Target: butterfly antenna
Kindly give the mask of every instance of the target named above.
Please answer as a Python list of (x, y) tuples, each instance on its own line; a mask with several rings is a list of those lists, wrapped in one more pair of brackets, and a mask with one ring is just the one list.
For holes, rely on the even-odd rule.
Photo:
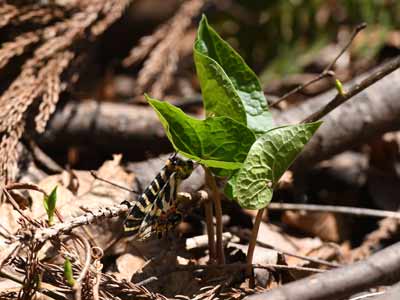
[(133, 193), (140, 195), (141, 193), (137, 191), (130, 189), (126, 187), (110, 181), (106, 179), (99, 177), (95, 171), (90, 171), (90, 173), (95, 179), (106, 183), (124, 190)]

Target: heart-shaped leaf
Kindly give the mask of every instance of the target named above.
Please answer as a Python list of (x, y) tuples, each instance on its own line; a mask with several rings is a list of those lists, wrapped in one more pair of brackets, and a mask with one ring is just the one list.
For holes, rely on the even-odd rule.
[(227, 169), (231, 170), (240, 168), (251, 146), (255, 140), (253, 132), (244, 125), (228, 117), (214, 117), (203, 120), (199, 120), (186, 115), (182, 110), (166, 102), (159, 101), (146, 96), (149, 103), (156, 111), (160, 119), (169, 139), (176, 150), (185, 156), (200, 162), (209, 167)]
[(238, 174), (235, 187), (237, 199), (241, 207), (249, 209), (260, 209), (266, 207), (271, 200), (274, 187), (282, 175), (289, 167), (311, 137), (321, 124), (320, 122), (306, 124), (292, 125), (275, 128), (262, 135), (252, 146), (244, 163)]
[(272, 128), (273, 124), (272, 120), (263, 91), (256, 75), (248, 66), (237, 52), (227, 43), (208, 25), (206, 17), (204, 15), (199, 26), (198, 33), (194, 48), (194, 56), (197, 72), (200, 82), (205, 107), (207, 116), (228, 116), (246, 125), (258, 135), (262, 134)]

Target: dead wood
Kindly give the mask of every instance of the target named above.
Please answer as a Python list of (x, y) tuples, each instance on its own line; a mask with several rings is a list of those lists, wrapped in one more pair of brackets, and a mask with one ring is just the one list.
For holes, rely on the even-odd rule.
[(89, 145), (95, 149), (98, 147), (104, 151), (128, 153), (132, 151), (139, 152), (143, 152), (147, 151), (159, 153), (170, 148), (162, 127), (154, 111), (147, 107), (104, 102), (97, 102), (93, 100), (78, 102), (72, 101), (60, 108), (52, 118), (47, 130), (41, 138), (41, 142), (46, 148), (50, 146), (55, 147), (65, 147), (66, 144), (71, 145)]
[[(48, 147), (67, 144), (80, 144), (91, 145), (112, 152), (122, 151), (126, 153), (133, 151), (137, 153), (146, 150), (156, 154), (168, 150), (168, 142), (156, 115), (150, 108), (123, 104), (90, 101), (78, 102), (73, 101), (58, 110), (51, 120), (47, 131), (40, 140)], [(323, 118), (324, 123), (312, 139), (296, 162), (294, 168), (298, 170), (307, 167), (341, 152), (346, 149), (357, 146), (370, 140), (374, 137), (389, 131), (400, 129), (400, 103), (399, 99), (400, 87), (394, 83), (400, 81), (400, 71), (398, 70), (388, 75)], [(334, 96), (337, 91), (330, 91), (283, 112), (273, 111), (277, 124), (291, 124), (299, 122), (329, 102)], [(365, 75), (353, 81), (350, 85), (360, 81)]]
[(343, 267), (320, 274), (308, 277), (304, 279), (296, 281), (275, 289), (246, 298), (250, 300), (319, 300), (342, 299), (356, 293), (375, 286), (393, 284), (400, 280), (400, 243), (397, 243), (374, 254), (365, 260)]

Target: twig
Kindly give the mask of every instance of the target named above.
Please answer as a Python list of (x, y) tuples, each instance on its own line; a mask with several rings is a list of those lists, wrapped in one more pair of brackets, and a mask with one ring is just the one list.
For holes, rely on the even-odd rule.
[(103, 178), (99, 177), (96, 172), (96, 171), (91, 170), (90, 173), (95, 179), (106, 183), (121, 189), (132, 193), (138, 194), (140, 195), (141, 193), (137, 191), (130, 189), (129, 188), (118, 184)]
[[(384, 292), (386, 291), (381, 291), (383, 292), (378, 292), (370, 293), (366, 294), (351, 298), (348, 300), (362, 300), (372, 297), (376, 296), (380, 296), (386, 293)], [(372, 298), (371, 300), (373, 300)], [(381, 300), (383, 300), (382, 298)]]
[(349, 40), (345, 46), (343, 47), (339, 53), (329, 65), (325, 67), (323, 71), (317, 76), (311, 80), (305, 83), (300, 85), (292, 90), (288, 92), (271, 104), (270, 103), (269, 107), (274, 107), (284, 100), (300, 91), (314, 83), (319, 81), (326, 77), (330, 76), (334, 76), (334, 72), (331, 69), (333, 68), (337, 61), (344, 53), (349, 47), (359, 32), (365, 28), (366, 28), (367, 24), (365, 23), (361, 23), (354, 29), (352, 34)]
[(135, 284), (142, 286), (144, 286), (150, 283), (158, 280), (159, 279), (155, 276), (152, 276), (148, 278), (137, 283)]
[(5, 186), (5, 188), (8, 190), (19, 190), (24, 189), (37, 191), (41, 193), (45, 196), (48, 196), (48, 194), (39, 186), (35, 184), (31, 183), (10, 183)]
[(213, 196), (215, 210), (216, 226), (216, 246), (217, 260), (218, 264), (224, 264), (225, 262), (224, 251), (222, 237), (223, 232), (222, 215), (221, 199), (219, 191), (214, 177), (208, 168), (204, 167), (205, 171), (206, 181), (207, 185), (209, 186), (212, 192)]
[[(257, 244), (261, 246), (262, 247), (276, 251), (281, 254), (298, 258), (302, 260), (311, 262), (316, 264), (323, 265), (330, 267), (336, 268), (341, 266), (340, 264), (316, 258), (305, 256), (297, 254), (284, 250), (281, 249), (269, 244), (265, 243), (261, 241), (257, 240)], [(251, 236), (250, 234), (244, 233), (234, 233), (240, 238), (249, 240), (249, 236)]]
[(347, 92), (343, 95), (339, 93), (328, 103), (323, 107), (319, 110), (306, 118), (301, 122), (303, 123), (313, 122), (320, 119), (326, 115), (334, 109), (340, 105), (344, 103), (359, 93), (367, 88), (387, 75), (391, 73), (400, 67), (400, 55), (398, 57), (383, 67), (378, 71), (369, 76), (360, 83), (354, 86)]
[[(191, 238), (186, 239), (186, 250), (190, 250), (200, 248), (206, 247), (209, 245), (208, 240), (208, 235), (201, 235), (199, 236), (195, 236)], [(237, 242), (239, 242), (240, 238), (236, 236), (234, 236), (229, 232), (224, 232), (223, 235), (223, 240), (224, 244), (225, 244), (232, 241)]]
[[(203, 265), (179, 265), (175, 266), (176, 271), (186, 271), (205, 270), (220, 269), (229, 271), (248, 270), (248, 263), (233, 263), (231, 264), (227, 264), (219, 265), (221, 264)], [(291, 270), (304, 271), (314, 273), (323, 273), (327, 271), (319, 269), (313, 268), (302, 267), (296, 266), (292, 266), (276, 264), (252, 264), (251, 267), (253, 269), (276, 269)]]
[(380, 210), (364, 208), (353, 207), (341, 206), (321, 205), (313, 204), (304, 204), (282, 203), (270, 203), (267, 209), (274, 210), (300, 210), (316, 212), (327, 212), (345, 214), (353, 215), (357, 216), (370, 217), (391, 218), (400, 219), (400, 212)]
[(10, 245), (4, 250), (2, 252), (0, 255), (0, 273), (3, 268), (4, 264), (7, 262), (10, 257), (15, 256), (17, 255), (21, 248), (22, 247), (20, 243), (16, 242), (15, 242)]
[(85, 262), (80, 274), (78, 278), (76, 279), (74, 284), (72, 288), (74, 292), (75, 300), (80, 300), (81, 298), (82, 282), (85, 278), (88, 272), (91, 265), (91, 247), (87, 239), (80, 235), (73, 232), (72, 237), (73, 237), (79, 240), (82, 244), (84, 248), (85, 254)]
[(25, 215), (24, 212), (20, 209), (18, 204), (10, 194), (6, 188), (4, 187), (2, 183), (0, 183), (0, 186), (7, 198), (14, 208), (25, 220), (34, 225), (36, 225), (35, 224), (32, 219)]
[(251, 296), (245, 299), (252, 300), (297, 300), (302, 299), (325, 300), (343, 299), (344, 298), (374, 286), (392, 284), (400, 279), (400, 242), (399, 242), (377, 253), (372, 255), (365, 260), (343, 267), (327, 271), (323, 274), (319, 274), (299, 280), (293, 282), (271, 290), (267, 292)]
[(247, 254), (247, 265), (246, 276), (249, 276), (249, 288), (254, 288), (255, 284), (255, 280), (252, 266), (254, 253), (257, 241), (257, 238), (259, 229), (264, 211), (264, 209), (260, 209), (257, 213), (254, 223), (251, 236), (249, 242)]
[(80, 226), (91, 224), (97, 221), (99, 221), (105, 218), (110, 218), (118, 216), (124, 214), (128, 212), (128, 208), (125, 204), (121, 204), (115, 206), (100, 208), (96, 210), (88, 212), (80, 216), (74, 218), (63, 223), (58, 223), (51, 227), (37, 229), (33, 236), (33, 240), (40, 242), (44, 242), (49, 239), (53, 238), (61, 234), (64, 234), (69, 232), (73, 229)]
[[(91, 224), (102, 220), (106, 218), (111, 218), (126, 214), (129, 210), (128, 206), (124, 204), (114, 206), (99, 208), (92, 211), (88, 211), (81, 215), (66, 221), (63, 223), (58, 223), (50, 227), (44, 228), (38, 228), (34, 233), (33, 237), (31, 237), (33, 241), (40, 243), (44, 242), (59, 235), (69, 233), (73, 229), (85, 225)], [(201, 198), (202, 196), (198, 194), (193, 195), (193, 196), (187, 193), (182, 193), (185, 197), (189, 197), (193, 199)], [(27, 238), (27, 236), (22, 235), (18, 237), (21, 240)]]

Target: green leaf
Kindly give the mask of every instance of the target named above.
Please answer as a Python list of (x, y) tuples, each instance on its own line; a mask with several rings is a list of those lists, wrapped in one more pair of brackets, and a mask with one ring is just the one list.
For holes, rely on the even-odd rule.
[(237, 178), (240, 170), (236, 170), (230, 177), (226, 183), (224, 188), (224, 192), (225, 196), (232, 200), (235, 199), (237, 199), (237, 195), (236, 188)]
[(241, 123), (245, 124), (257, 134), (261, 134), (272, 128), (273, 124), (272, 120), (263, 91), (256, 75), (247, 65), (238, 53), (227, 43), (208, 25), (206, 17), (204, 15), (200, 23), (196, 41), (194, 47), (194, 56), (197, 72), (199, 78), (202, 91), (203, 99), (207, 115), (224, 116), (228, 116)]
[(176, 150), (185, 156), (201, 163), (209, 167), (227, 169), (237, 169), (241, 167), (251, 146), (255, 142), (255, 137), (252, 131), (245, 126), (230, 118), (226, 117), (216, 117), (203, 120), (199, 120), (186, 115), (182, 110), (166, 102), (159, 101), (146, 96), (150, 104), (156, 111), (166, 132), (169, 139)]
[(57, 196), (57, 186), (55, 186), (49, 196), (44, 196), (44, 207), (48, 216), (48, 221), (49, 225), (53, 225), (54, 223), (54, 214), (56, 206)]
[(74, 287), (75, 281), (73, 277), (72, 265), (68, 258), (66, 258), (64, 264), (64, 277), (69, 285)]
[(269, 203), (272, 197), (274, 187), (282, 175), (289, 167), (311, 137), (321, 124), (321, 122), (284, 126), (273, 129), (261, 136), (257, 140), (252, 146), (242, 168), (238, 174), (236, 188), (236, 193), (237, 199), (241, 207), (249, 209), (260, 209), (266, 207)]

